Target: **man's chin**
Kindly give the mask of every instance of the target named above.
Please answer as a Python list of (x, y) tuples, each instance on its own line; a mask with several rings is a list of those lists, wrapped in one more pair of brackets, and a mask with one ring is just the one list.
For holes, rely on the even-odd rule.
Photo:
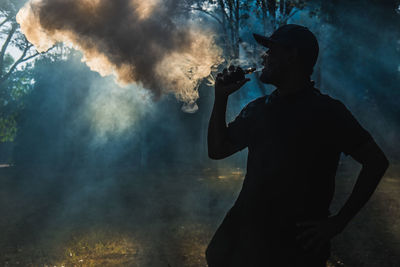
[(272, 76), (270, 72), (269, 72), (265, 69), (263, 69), (261, 74), (260, 77), (260, 81), (263, 83), (269, 84), (273, 83), (273, 80), (271, 76)]

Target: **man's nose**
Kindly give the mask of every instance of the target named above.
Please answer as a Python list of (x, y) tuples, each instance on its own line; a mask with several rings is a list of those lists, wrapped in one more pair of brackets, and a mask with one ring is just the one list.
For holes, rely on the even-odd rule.
[(261, 55), (262, 60), (262, 64), (265, 64), (267, 60), (268, 56), (268, 53), (266, 52)]
[(267, 56), (267, 54), (265, 51), (261, 56), (263, 60), (265, 60)]

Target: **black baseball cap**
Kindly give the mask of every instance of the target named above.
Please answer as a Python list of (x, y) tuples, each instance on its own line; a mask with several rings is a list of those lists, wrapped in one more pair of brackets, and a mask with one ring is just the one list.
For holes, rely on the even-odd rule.
[(319, 47), (318, 42), (314, 34), (306, 27), (300, 25), (294, 24), (287, 24), (278, 28), (270, 37), (266, 37), (258, 34), (253, 33), (255, 40), (264, 47), (271, 48), (272, 45), (277, 44), (281, 45), (285, 47), (294, 48), (298, 49), (300, 55), (305, 64), (310, 67), (314, 66), (317, 60), (319, 51)]

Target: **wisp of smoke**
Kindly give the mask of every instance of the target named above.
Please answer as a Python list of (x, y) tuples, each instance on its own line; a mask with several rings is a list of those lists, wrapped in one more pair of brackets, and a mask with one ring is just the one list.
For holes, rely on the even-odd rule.
[(176, 0), (112, 0), (29, 0), (17, 15), (17, 20), (28, 40), (41, 52), (46, 51), (57, 42), (63, 42), (83, 52), (83, 61), (93, 70), (104, 76), (114, 74), (118, 82), (124, 84), (134, 83), (150, 90), (156, 98), (165, 93), (174, 93), (178, 100), (192, 105), (198, 97), (198, 86), (200, 81), (211, 73), (212, 68), (222, 62), (221, 50), (214, 42), (213, 35), (201, 28), (192, 26), (188, 23), (174, 23)]
[(93, 81), (87, 97), (83, 116), (89, 121), (93, 132), (92, 146), (102, 145), (114, 137), (123, 137), (127, 135), (131, 137), (135, 135), (136, 124), (140, 119), (144, 117), (153, 110), (154, 106), (147, 91), (142, 90), (133, 85), (129, 86), (118, 86), (109, 79), (104, 79)]

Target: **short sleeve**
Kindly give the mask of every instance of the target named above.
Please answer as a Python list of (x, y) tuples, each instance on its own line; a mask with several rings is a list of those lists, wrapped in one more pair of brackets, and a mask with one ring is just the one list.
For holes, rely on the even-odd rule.
[(263, 102), (261, 98), (250, 103), (242, 109), (238, 116), (234, 120), (228, 124), (228, 137), (230, 142), (234, 147), (238, 151), (248, 147), (251, 136), (252, 131), (254, 127), (254, 121), (257, 116), (257, 112), (261, 103)]
[(364, 144), (371, 140), (373, 138), (368, 131), (363, 128), (353, 115), (346, 107), (341, 101), (335, 100), (335, 107), (333, 110), (334, 114), (334, 137), (336, 141), (335, 143), (341, 151), (346, 155), (350, 155)]

